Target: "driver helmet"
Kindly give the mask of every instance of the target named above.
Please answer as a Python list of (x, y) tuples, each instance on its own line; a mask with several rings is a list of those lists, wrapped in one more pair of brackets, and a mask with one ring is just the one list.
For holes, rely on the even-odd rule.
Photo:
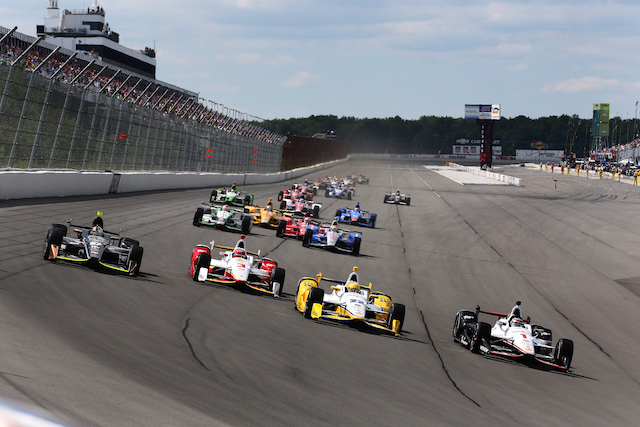
[(360, 292), (360, 288), (358, 283), (354, 282), (350, 282), (346, 284), (345, 291), (348, 292), (355, 292), (359, 293)]
[(523, 319), (516, 317), (515, 317), (511, 319), (511, 323), (510, 326), (513, 327), (524, 327), (524, 323)]
[(354, 210), (354, 211), (359, 212), (360, 210), (359, 203), (355, 205)]
[(100, 226), (96, 225), (91, 229), (90, 233), (91, 235), (100, 236), (104, 236), (104, 234), (103, 230)]
[(223, 211), (229, 211), (229, 205), (227, 204), (225, 204), (222, 208)]
[(400, 195), (398, 194), (400, 194), (400, 189), (397, 189), (396, 194)]
[(234, 251), (233, 255), (237, 257), (246, 257), (246, 252), (244, 248), (238, 247), (234, 250)]
[(336, 222), (333, 222), (330, 227), (332, 231), (336, 231), (337, 233), (338, 229), (338, 226)]

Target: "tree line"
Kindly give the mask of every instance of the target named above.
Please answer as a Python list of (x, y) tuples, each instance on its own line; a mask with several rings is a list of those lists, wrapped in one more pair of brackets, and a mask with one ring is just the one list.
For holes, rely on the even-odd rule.
[[(452, 153), (452, 147), (458, 139), (480, 140), (480, 127), (475, 120), (447, 117), (423, 116), (416, 120), (406, 120), (397, 116), (392, 118), (371, 118), (359, 119), (352, 117), (339, 117), (331, 115), (312, 116), (305, 118), (277, 119), (260, 122), (261, 126), (275, 133), (308, 136), (335, 130), (336, 140), (346, 143), (350, 152), (405, 154), (421, 154)], [(586, 157), (592, 148), (591, 134), (592, 119), (580, 119), (577, 115), (562, 115), (533, 119), (523, 116), (512, 118), (502, 118), (494, 123), (493, 139), (501, 142), (503, 155), (515, 155), (517, 149), (531, 149), (531, 144), (536, 141), (546, 143), (549, 150), (562, 150), (566, 153), (574, 153), (578, 157)], [(639, 130), (635, 119), (624, 120), (619, 117), (615, 117), (610, 120), (610, 136), (608, 145), (624, 144), (632, 140)]]

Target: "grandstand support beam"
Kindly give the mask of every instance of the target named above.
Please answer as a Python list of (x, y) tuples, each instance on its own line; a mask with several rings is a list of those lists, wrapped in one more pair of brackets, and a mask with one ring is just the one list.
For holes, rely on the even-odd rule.
[(133, 76), (129, 75), (128, 75), (124, 81), (117, 87), (113, 94), (114, 96), (118, 94), (120, 91), (126, 84), (131, 78)]
[(157, 109), (161, 104), (162, 101), (167, 93), (168, 93), (169, 89), (165, 89), (165, 91), (159, 99), (158, 98), (157, 106), (154, 106), (153, 109)]
[(67, 65), (77, 56), (77, 52), (73, 52), (73, 53), (56, 71), (52, 74), (51, 79), (55, 79), (58, 74), (63, 70), (64, 70)]
[(17, 26), (13, 26), (15, 27), (11, 30), (0, 39), (0, 45), (2, 45), (5, 41), (7, 39), (12, 36), (12, 35), (18, 28)]
[(57, 46), (53, 51), (51, 51), (49, 55), (35, 67), (32, 71), (34, 73), (39, 71), (41, 67), (45, 65), (61, 48), (61, 46)]
[(142, 81), (142, 79), (139, 79), (136, 83), (131, 89), (128, 93), (127, 92), (123, 98), (123, 100), (126, 100), (129, 96), (137, 87)]
[[(121, 71), (122, 70), (117, 70), (115, 73), (107, 83), (102, 87), (98, 93), (101, 93), (105, 91), (120, 73)], [(114, 96), (116, 93), (118, 92), (114, 92)]]
[(150, 87), (151, 87), (153, 83), (151, 82), (149, 82), (147, 86), (145, 88), (140, 94), (133, 102), (137, 104), (138, 102), (146, 92), (149, 88)]
[(92, 59), (82, 70), (79, 74), (74, 77), (70, 83), (71, 85), (75, 84), (76, 81), (95, 63), (95, 59)]
[(163, 112), (169, 105), (171, 101), (176, 94), (175, 90), (171, 95), (167, 101), (162, 107), (160, 110), (160, 112)]
[(37, 40), (36, 40), (28, 47), (13, 61), (12, 61), (11, 65), (18, 64), (20, 60), (21, 60), (27, 55), (28, 55), (32, 49), (46, 37), (43, 36), (39, 36)]
[(106, 64), (99, 72), (95, 74), (95, 75), (84, 87), (85, 90), (87, 90), (95, 81), (108, 67)]

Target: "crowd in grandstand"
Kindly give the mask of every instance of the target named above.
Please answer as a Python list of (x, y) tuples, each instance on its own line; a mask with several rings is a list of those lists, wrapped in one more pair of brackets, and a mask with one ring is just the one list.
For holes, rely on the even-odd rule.
[(88, 67), (89, 62), (76, 58), (66, 63), (68, 58), (62, 54), (55, 54), (43, 64), (50, 52), (36, 46), (17, 64), (13, 64), (24, 51), (23, 47), (16, 46), (11, 39), (0, 45), (0, 65), (15, 65), (26, 70), (36, 70), (40, 74), (48, 78), (54, 77), (59, 81), (74, 85), (133, 103), (168, 114), (179, 116), (220, 130), (270, 143), (278, 143), (283, 137), (256, 125), (228, 115), (209, 107), (198, 98), (171, 88), (163, 87), (158, 81), (131, 76), (125, 72), (118, 73), (112, 69), (105, 69), (95, 64)]

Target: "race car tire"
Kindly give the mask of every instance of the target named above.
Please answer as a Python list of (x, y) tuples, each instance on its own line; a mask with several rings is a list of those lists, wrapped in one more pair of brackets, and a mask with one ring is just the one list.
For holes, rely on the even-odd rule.
[(350, 191), (348, 192), (347, 193), (347, 198), (348, 200), (352, 200), (353, 193)]
[(135, 261), (136, 265), (130, 273), (132, 276), (137, 277), (139, 273), (142, 259), (143, 255), (143, 248), (137, 244), (135, 244), (130, 247), (129, 262)]
[(280, 285), (277, 295), (279, 298), (282, 294), (282, 291), (284, 286), (285, 276), (285, 269), (278, 267), (277, 266), (274, 270), (272, 278), (271, 287), (273, 290), (273, 283), (279, 283)]
[(568, 370), (570, 367), (572, 360), (574, 348), (574, 345), (572, 340), (561, 338), (556, 345), (554, 355), (555, 363), (563, 367)]
[(307, 201), (311, 201), (312, 199), (312, 195), (308, 193), (305, 193), (304, 195), (304, 199)]
[(282, 200), (280, 204), (280, 208), (281, 210), (285, 210), (286, 208), (286, 201)]
[(376, 224), (377, 216), (376, 214), (371, 214), (370, 217), (371, 228), (375, 228)]
[(192, 277), (194, 281), (198, 281), (198, 276), (200, 268), (209, 267), (211, 263), (211, 255), (207, 253), (200, 253), (196, 259), (195, 263)]
[(406, 201), (406, 205), (409, 206), (411, 202), (411, 198), (407, 198), (405, 199)]
[(316, 206), (313, 207), (313, 216), (314, 218), (318, 218), (319, 217), (319, 213), (320, 207), (316, 205)]
[(335, 217), (341, 218), (342, 216), (342, 211), (343, 213), (342, 209), (338, 209), (337, 211), (336, 209), (336, 212), (334, 216)]
[[(60, 246), (66, 233), (66, 226), (59, 224), (52, 224), (49, 228), (46, 239), (45, 240), (43, 252), (43, 258), (48, 261), (52, 245)], [(51, 261), (55, 261), (55, 257), (54, 259)]]
[(310, 319), (313, 306), (314, 303), (322, 303), (324, 298), (324, 289), (316, 287), (312, 287), (307, 295), (307, 299), (306, 299), (304, 312), (303, 314), (305, 318)]
[(325, 191), (325, 197), (329, 197), (329, 190), (328, 187)]
[(387, 321), (388, 322), (387, 327), (391, 330), (393, 325), (393, 320), (397, 320), (400, 322), (400, 326), (398, 330), (398, 334), (402, 331), (405, 315), (406, 310), (404, 305), (399, 303), (392, 303)]
[(244, 199), (244, 205), (251, 205), (252, 203), (252, 197), (250, 195), (246, 195)]
[(355, 237), (353, 243), (353, 250), (352, 252), (354, 256), (358, 256), (360, 254), (361, 238), (359, 237)]
[(204, 209), (199, 207), (196, 211), (194, 215), (193, 224), (195, 226), (200, 226), (200, 222), (202, 219), (204, 211)]
[(278, 199), (278, 201), (282, 201), (283, 200), (283, 196), (284, 192), (282, 191), (280, 191), (278, 195), (277, 201)]
[(311, 229), (307, 229), (303, 238), (303, 239), (302, 243), (303, 247), (309, 247), (313, 234), (313, 230)]
[(314, 196), (317, 195), (317, 189), (315, 188), (313, 188), (312, 192)]
[(217, 195), (217, 190), (212, 190), (210, 197), (210, 202), (214, 203), (215, 201), (216, 203)]
[(384, 197), (384, 199), (383, 203), (386, 203), (388, 198), (386, 194)]
[(465, 323), (462, 316), (470, 315), (474, 316), (476, 322), (477, 318), (474, 312), (467, 310), (460, 310), (456, 315), (454, 322), (454, 325), (452, 331), (452, 337), (454, 341), (458, 342), (461, 336), (465, 326)]
[(276, 237), (283, 237), (284, 234), (283, 234), (286, 228), (286, 220), (282, 219), (281, 219), (278, 224), (278, 226), (276, 230)]
[(491, 333), (491, 327), (488, 323), (482, 322), (478, 322), (475, 330), (471, 339), (470, 347), (471, 352), (476, 353), (480, 353), (480, 347), (482, 340), (489, 337)]
[(251, 215), (243, 215), (242, 218), (241, 234), (250, 234), (251, 227), (252, 225), (253, 219)]
[(128, 237), (123, 237), (119, 239), (118, 247), (123, 248), (130, 248), (135, 245), (139, 245), (139, 241), (136, 240)]

